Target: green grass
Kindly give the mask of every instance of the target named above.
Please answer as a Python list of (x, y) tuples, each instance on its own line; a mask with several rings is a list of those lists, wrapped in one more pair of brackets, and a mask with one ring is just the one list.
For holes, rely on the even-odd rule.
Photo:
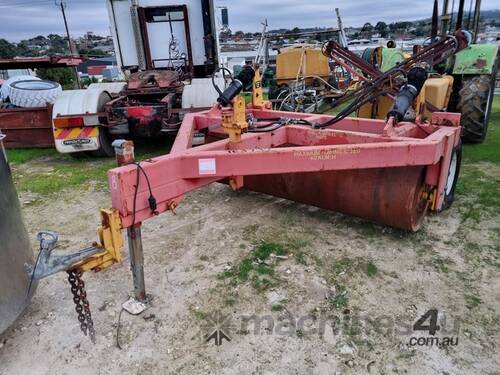
[(106, 172), (115, 165), (111, 158), (107, 160), (94, 160), (90, 161), (82, 160), (51, 160), (52, 169), (48, 172), (43, 172), (23, 173), (22, 175), (14, 176), (18, 191), (29, 191), (44, 195), (54, 193), (66, 188), (85, 187), (94, 182), (98, 188), (105, 188), (106, 184)]
[(459, 209), (462, 215), (463, 221), (470, 220), (477, 223), (483, 218), (487, 216), (497, 215), (500, 211), (500, 184), (498, 179), (498, 175), (491, 174), (489, 168), (490, 163), (495, 168), (500, 168), (500, 97), (495, 97), (493, 103), (487, 136), (483, 144), (464, 144), (462, 167), (457, 186), (457, 191), (458, 195), (463, 197), (460, 203)]
[[(8, 149), (7, 157), (12, 166), (14, 180), (18, 191), (27, 191), (44, 195), (56, 193), (65, 188), (85, 188), (92, 184), (101, 189), (107, 189), (107, 171), (116, 166), (115, 158), (103, 158), (87, 157), (76, 159), (68, 155), (60, 154), (54, 149)], [(136, 160), (144, 160), (169, 151), (170, 145), (161, 144), (151, 145), (139, 144), (136, 150)], [(23, 170), (23, 163), (32, 162), (28, 171)]]
[(285, 255), (286, 253), (285, 249), (284, 249), (283, 245), (271, 242), (263, 242), (254, 250), (253, 255), (254, 258), (262, 260), (266, 260), (271, 254), (280, 255)]
[(378, 273), (378, 269), (376, 265), (371, 261), (369, 261), (366, 265), (365, 271), (368, 276), (373, 277)]
[(482, 300), (478, 297), (473, 295), (464, 295), (466, 306), (469, 310), (473, 309), (481, 304)]
[(224, 304), (227, 306), (233, 306), (237, 304), (238, 302), (239, 301), (235, 298), (233, 297), (229, 297), (225, 299)]
[(62, 159), (65, 157), (60, 154), (54, 149), (8, 149), (6, 151), (8, 159), (10, 163), (16, 163), (18, 164), (27, 162), (33, 159), (45, 157), (58, 158)]
[(469, 144), (465, 145), (463, 156), (465, 162), (480, 162), (485, 161), (494, 163), (500, 166), (500, 97), (496, 96), (494, 99), (489, 123), (488, 132), (484, 143), (480, 144)]
[(337, 310), (341, 310), (347, 308), (349, 301), (347, 296), (347, 292), (346, 288), (342, 285), (337, 283), (336, 288), (336, 294), (333, 298), (329, 300), (329, 302), (331, 309)]
[(283, 304), (274, 304), (273, 306), (272, 304), (271, 311), (277, 312), (282, 311), (286, 308), (285, 307)]
[(262, 263), (269, 259), (271, 254), (278, 255), (286, 255), (286, 251), (283, 245), (277, 243), (265, 241), (261, 241), (240, 263), (238, 266), (231, 270), (226, 271), (222, 274), (222, 278), (230, 278), (233, 285), (251, 280), (251, 285), (256, 289), (266, 289), (272, 285), (273, 285), (276, 280), (274, 276), (274, 267), (269, 263)]
[(459, 211), (461, 211), (463, 220), (471, 219), (476, 222), (487, 215), (497, 215), (500, 211), (500, 183), (486, 173), (482, 171), (476, 166), (463, 164), (461, 174), (457, 186), (457, 193), (467, 198), (460, 203)]
[(348, 257), (344, 257), (334, 261), (333, 266), (333, 274), (337, 276), (341, 276), (345, 274), (349, 274), (360, 271), (364, 272), (367, 276), (371, 277), (375, 277), (379, 271), (377, 266), (370, 260), (366, 260), (361, 257), (350, 258)]
[(488, 131), (485, 141), (481, 144), (464, 144), (462, 168), (458, 182), (457, 189), (458, 196), (463, 198), (460, 203), (459, 209), (462, 215), (462, 221), (470, 220), (474, 223), (479, 223), (482, 218), (489, 216), (496, 216), (500, 211), (500, 184), (498, 180), (498, 175), (489, 173), (489, 163), (495, 168), (500, 168), (500, 97), (495, 97), (493, 103)]

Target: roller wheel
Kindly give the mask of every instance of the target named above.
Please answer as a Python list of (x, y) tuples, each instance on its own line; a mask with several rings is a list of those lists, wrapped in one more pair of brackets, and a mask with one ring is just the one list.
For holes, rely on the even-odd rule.
[(455, 199), (455, 193), (461, 165), (462, 153), (462, 143), (460, 142), (453, 150), (449, 168), (448, 173), (447, 181), (445, 189), (445, 194), (444, 201), (442, 206), (441, 211), (450, 208)]
[(366, 219), (373, 222), (415, 232), (421, 227), (428, 209), (428, 201), (423, 197), (425, 170), (420, 166), (413, 167), (379, 168), (338, 171), (307, 172), (269, 175), (245, 176), (245, 188), (268, 194)]
[(486, 137), (490, 113), (494, 94), (496, 73), (495, 68), (492, 75), (480, 75), (468, 77), (464, 77), (462, 83), (462, 87), (459, 93), (459, 101), (456, 108), (462, 113), (461, 123), (463, 130), (463, 140), (472, 143), (482, 143)]

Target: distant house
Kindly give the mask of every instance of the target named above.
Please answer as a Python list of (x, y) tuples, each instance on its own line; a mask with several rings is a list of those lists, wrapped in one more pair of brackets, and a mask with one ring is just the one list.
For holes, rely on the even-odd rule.
[(102, 45), (100, 44), (95, 46), (94, 45), (93, 49), (98, 50), (100, 50), (107, 53), (112, 52), (110, 53), (114, 52), (114, 48), (112, 44), (110, 45)]
[(117, 65), (117, 61), (116, 57), (112, 56), (107, 57), (97, 58), (92, 58), (79, 65), (77, 69), (78, 71), (79, 72), (85, 74), (89, 74), (89, 67), (95, 66), (104, 67), (103, 69), (107, 66), (115, 66)]

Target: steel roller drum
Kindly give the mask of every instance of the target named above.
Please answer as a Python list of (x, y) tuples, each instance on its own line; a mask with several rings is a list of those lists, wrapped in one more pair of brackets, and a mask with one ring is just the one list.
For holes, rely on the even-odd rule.
[(19, 316), (29, 303), (36, 288), (36, 282), (29, 288), (30, 281), (25, 266), (27, 264), (33, 264), (33, 252), (30, 245), (29, 238), (22, 217), (18, 197), (13, 183), (10, 169), (1, 140), (3, 136), (0, 132), (0, 334), (6, 330)]
[(422, 190), (424, 186), (424, 168), (419, 166), (409, 167), (364, 169), (356, 170), (313, 172), (252, 176), (245, 176), (245, 188), (268, 194), (366, 219), (373, 222), (415, 232), (421, 226), (427, 210), (427, 202), (422, 196)]

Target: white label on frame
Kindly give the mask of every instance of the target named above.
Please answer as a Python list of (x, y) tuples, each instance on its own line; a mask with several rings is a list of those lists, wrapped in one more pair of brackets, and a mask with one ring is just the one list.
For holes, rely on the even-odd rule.
[(199, 175), (215, 175), (216, 173), (216, 159), (212, 158), (208, 159), (199, 159), (198, 162)]

